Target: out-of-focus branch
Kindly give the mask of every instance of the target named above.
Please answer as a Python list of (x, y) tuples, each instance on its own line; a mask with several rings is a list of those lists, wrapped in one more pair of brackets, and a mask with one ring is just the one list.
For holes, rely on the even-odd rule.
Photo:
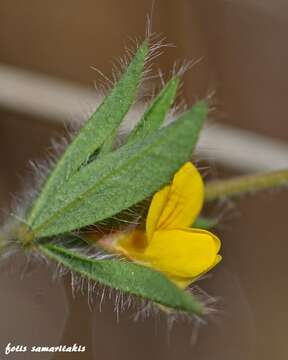
[[(96, 91), (79, 85), (44, 75), (5, 65), (0, 64), (0, 106), (15, 111), (28, 114), (36, 118), (56, 122), (79, 122), (87, 118), (100, 102), (101, 98)], [(288, 167), (288, 145), (281, 141), (253, 133), (249, 131), (218, 124), (209, 124), (201, 136), (197, 151), (201, 158), (214, 161), (224, 166), (243, 172), (259, 172), (276, 170)], [(143, 110), (142, 105), (137, 105), (128, 115), (125, 127), (129, 130), (139, 118)]]

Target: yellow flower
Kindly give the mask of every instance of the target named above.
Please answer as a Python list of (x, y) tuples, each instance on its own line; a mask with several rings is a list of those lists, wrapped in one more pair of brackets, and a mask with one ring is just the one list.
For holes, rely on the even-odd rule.
[(196, 219), (202, 207), (204, 198), (204, 187), (202, 179), (198, 171), (189, 161), (175, 175), (172, 184), (165, 187), (154, 195), (149, 210), (146, 222), (146, 232), (136, 229), (123, 233), (113, 235), (113, 248), (127, 257), (132, 260), (155, 269), (163, 273), (181, 288), (185, 288), (190, 284), (198, 277), (213, 267), (222, 259), (218, 253), (220, 249), (220, 240), (214, 235), (207, 231), (190, 227)]

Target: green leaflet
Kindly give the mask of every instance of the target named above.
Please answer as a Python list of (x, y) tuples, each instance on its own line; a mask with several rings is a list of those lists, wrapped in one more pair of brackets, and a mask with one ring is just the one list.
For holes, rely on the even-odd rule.
[(28, 225), (32, 226), (41, 213), (45, 212), (47, 205), (53, 198), (54, 194), (66, 184), (69, 179), (89, 158), (105, 141), (114, 131), (119, 125), (133, 103), (136, 93), (144, 68), (144, 63), (149, 51), (148, 42), (144, 41), (132, 60), (123, 76), (84, 126), (58, 162), (54, 170), (48, 179), (40, 195), (37, 199), (31, 211), (27, 220)]
[(178, 77), (174, 77), (167, 83), (160, 93), (155, 99), (145, 112), (139, 123), (137, 124), (135, 128), (130, 134), (127, 139), (127, 143), (143, 138), (148, 135), (156, 131), (162, 124), (168, 112), (174, 101), (177, 91), (178, 86), (180, 81)]
[(198, 217), (194, 223), (193, 222), (192, 228), (198, 228), (206, 230), (208, 230), (214, 227), (218, 224), (218, 220), (215, 218)]
[(98, 157), (102, 156), (112, 151), (114, 143), (117, 133), (117, 131), (114, 131), (105, 141), (102, 146), (99, 152)]
[(75, 230), (113, 216), (123, 210), (141, 201), (165, 185), (184, 162), (189, 160), (192, 151), (195, 145), (204, 120), (207, 113), (207, 106), (205, 102), (198, 102), (192, 109), (184, 114), (175, 122), (140, 141), (134, 142), (126, 145), (114, 152), (108, 154), (80, 169), (50, 201), (45, 210), (34, 221), (31, 227), (36, 237), (42, 237), (55, 235)]
[[(152, 133), (159, 129), (165, 118), (168, 112), (174, 101), (179, 83), (180, 79), (175, 77), (171, 79), (165, 86), (157, 97), (153, 101), (152, 103), (145, 112), (143, 116), (139, 122), (129, 135), (126, 140), (126, 144), (132, 141), (139, 140)], [(101, 148), (99, 154), (101, 156), (111, 151), (112, 149), (116, 134), (116, 130), (104, 143)]]
[(193, 314), (199, 315), (203, 314), (203, 307), (193, 296), (180, 289), (160, 273), (149, 268), (129, 262), (121, 260), (95, 260), (83, 257), (73, 251), (51, 244), (39, 245), (39, 249), (50, 258), (70, 269), (90, 279), (118, 290), (150, 300), (173, 309), (180, 310)]

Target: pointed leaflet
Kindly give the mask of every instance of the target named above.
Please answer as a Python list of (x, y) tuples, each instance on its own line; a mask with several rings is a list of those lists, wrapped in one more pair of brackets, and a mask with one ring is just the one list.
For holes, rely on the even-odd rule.
[[(165, 86), (160, 93), (154, 100), (145, 112), (143, 116), (139, 122), (129, 135), (126, 140), (126, 144), (132, 141), (138, 140), (154, 132), (159, 129), (163, 122), (170, 108), (174, 101), (179, 83), (179, 78), (174, 77)], [(112, 150), (116, 132), (116, 130), (104, 143), (101, 148), (99, 154), (101, 156), (108, 153)]]
[(106, 155), (84, 167), (67, 182), (66, 186), (62, 188), (47, 207), (45, 212), (35, 219), (32, 229), (36, 237), (50, 236), (75, 230), (113, 216), (123, 210), (141, 201), (159, 189), (168, 182), (183, 163), (189, 160), (207, 113), (207, 106), (205, 102), (199, 102), (190, 110), (173, 123), (141, 141), (133, 142), (124, 146), (115, 152)]
[(40, 195), (36, 201), (32, 209), (27, 222), (32, 225), (41, 212), (45, 211), (48, 202), (51, 202), (55, 192), (61, 188), (69, 179), (89, 158), (104, 142), (114, 131), (119, 125), (131, 106), (134, 100), (144, 67), (145, 60), (149, 51), (147, 41), (144, 41), (142, 45), (138, 50), (123, 76), (84, 126), (58, 162), (55, 168), (46, 183)]
[(62, 247), (51, 244), (39, 245), (40, 250), (58, 263), (62, 263), (66, 267), (90, 279), (112, 288), (150, 300), (177, 310), (181, 310), (190, 313), (200, 315), (203, 313), (203, 307), (193, 296), (180, 289), (160, 273), (143, 266), (121, 260), (104, 260), (90, 259), (80, 255), (75, 252)]
[(175, 77), (168, 82), (160, 93), (145, 112), (142, 118), (135, 128), (127, 138), (127, 143), (143, 138), (148, 135), (156, 131), (162, 124), (168, 112), (174, 101), (179, 83), (179, 78)]

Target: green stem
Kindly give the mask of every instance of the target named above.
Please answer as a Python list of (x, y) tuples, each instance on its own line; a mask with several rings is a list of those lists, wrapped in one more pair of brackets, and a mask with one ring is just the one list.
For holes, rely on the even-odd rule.
[(234, 197), (249, 193), (252, 193), (272, 188), (277, 188), (283, 186), (288, 186), (288, 169), (267, 173), (240, 176), (232, 179), (215, 181), (206, 184), (205, 194), (205, 198), (206, 202), (216, 200), (222, 198), (227, 198)]
[(1, 254), (7, 245), (7, 243), (3, 237), (1, 235), (0, 238), (0, 256)]

